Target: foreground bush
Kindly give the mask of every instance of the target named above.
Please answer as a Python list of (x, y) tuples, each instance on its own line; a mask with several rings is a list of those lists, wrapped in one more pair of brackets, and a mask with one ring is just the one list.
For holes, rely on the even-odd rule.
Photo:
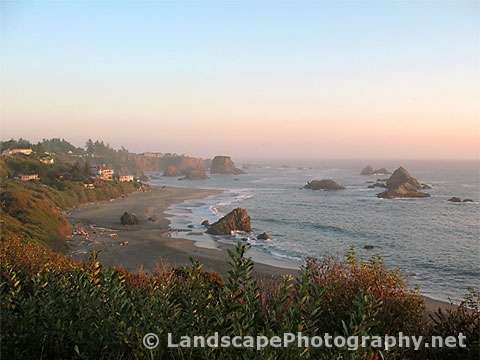
[[(252, 276), (253, 262), (244, 256), (246, 248), (242, 246), (231, 252), (231, 269), (224, 279), (216, 274), (205, 272), (197, 261), (188, 267), (179, 268), (159, 267), (153, 274), (131, 273), (120, 269), (104, 268), (93, 254), (90, 262), (76, 263), (39, 245), (14, 240), (2, 241), (0, 250), (2, 337), (2, 358), (9, 359), (211, 359), (382, 359), (429, 359), (478, 359), (478, 303), (473, 295), (467, 303), (450, 312), (433, 314), (434, 322), (426, 319), (421, 296), (407, 288), (398, 273), (386, 270), (381, 261), (359, 262), (351, 253), (346, 262), (309, 260), (296, 278), (287, 277), (260, 285)], [(469, 336), (468, 350), (463, 351), (425, 352), (419, 353), (392, 351), (383, 353), (375, 349), (361, 349), (357, 351), (295, 348), (267, 349), (262, 351), (227, 349), (167, 349), (167, 334), (171, 332), (176, 340), (183, 335), (211, 335), (216, 331), (223, 335), (274, 335), (300, 331), (306, 335), (329, 333), (333, 335), (375, 335), (394, 334), (399, 331), (412, 335), (456, 335), (460, 330)], [(142, 344), (143, 335), (150, 332), (156, 333), (162, 342), (156, 350), (146, 350)]]

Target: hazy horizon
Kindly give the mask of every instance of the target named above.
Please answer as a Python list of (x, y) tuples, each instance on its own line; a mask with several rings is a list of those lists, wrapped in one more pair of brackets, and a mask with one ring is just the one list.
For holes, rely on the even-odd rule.
[(478, 159), (480, 134), (479, 60), (480, 6), (474, 1), (422, 3), (413, 2), (383, 3), (366, 1), (362, 2), (242, 3), (128, 3), (99, 2), (79, 3), (1, 2), (0, 9), (2, 107), (2, 139), (22, 137), (36, 142), (44, 138), (60, 137), (82, 147), (88, 139), (101, 139), (117, 148), (123, 146), (134, 152), (174, 152), (206, 157), (224, 153), (238, 159)]

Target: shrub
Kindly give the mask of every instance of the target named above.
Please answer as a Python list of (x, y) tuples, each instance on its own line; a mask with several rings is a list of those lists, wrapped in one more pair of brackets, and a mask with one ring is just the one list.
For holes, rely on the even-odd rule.
[[(425, 322), (422, 300), (415, 291), (408, 290), (398, 273), (386, 270), (380, 261), (359, 262), (350, 255), (346, 262), (309, 260), (296, 277), (287, 276), (275, 281), (258, 283), (252, 273), (254, 263), (245, 256), (246, 247), (242, 244), (230, 253), (231, 269), (223, 280), (218, 274), (205, 272), (201, 264), (193, 260), (190, 266), (175, 268), (162, 264), (152, 273), (130, 273), (125, 270), (103, 267), (94, 252), (88, 262), (80, 263), (69, 260), (39, 244), (28, 243), (13, 238), (0, 242), (0, 290), (2, 321), (1, 351), (5, 359), (143, 359), (147, 358), (166, 359), (355, 359), (428, 359), (475, 358), (478, 354), (478, 296), (470, 296), (465, 303), (454, 310), (433, 315), (433, 322)], [(383, 335), (401, 331), (407, 334), (421, 330), (423, 335), (454, 335), (461, 331), (471, 338), (464, 352), (409, 353), (396, 351), (384, 353), (374, 349), (361, 349), (357, 351), (295, 348), (267, 348), (262, 351), (200, 348), (192, 349), (168, 349), (166, 342), (168, 332), (177, 340), (183, 335), (212, 335), (216, 330), (221, 335), (276, 335), (286, 332), (301, 332), (307, 335), (329, 333), (333, 335)], [(146, 350), (142, 344), (143, 334), (155, 332), (161, 340), (158, 349)]]

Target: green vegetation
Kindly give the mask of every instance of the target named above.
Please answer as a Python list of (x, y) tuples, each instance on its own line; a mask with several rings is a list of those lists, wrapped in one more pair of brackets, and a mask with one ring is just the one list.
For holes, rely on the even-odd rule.
[[(30, 155), (19, 154), (0, 157), (0, 168), (1, 190), (0, 196), (1, 218), (1, 240), (15, 236), (20, 236), (25, 240), (43, 243), (59, 251), (65, 247), (65, 240), (71, 233), (71, 227), (65, 215), (65, 211), (84, 203), (112, 199), (133, 192), (142, 185), (137, 182), (102, 181), (91, 177), (90, 161), (76, 155), (83, 154), (83, 149), (77, 148), (64, 140), (57, 139), (45, 140), (35, 145), (30, 144), (27, 140), (20, 139), (0, 143), (1, 149), (23, 148), (31, 148), (35, 151)], [(39, 181), (22, 182), (14, 178), (22, 174), (39, 174)], [(53, 164), (47, 164), (40, 162), (46, 151), (55, 159)], [(95, 188), (85, 188), (84, 183), (93, 183)]]
[[(285, 277), (280, 281), (259, 285), (252, 275), (253, 263), (244, 256), (246, 246), (239, 246), (231, 254), (231, 269), (225, 279), (204, 271), (199, 263), (177, 269), (162, 267), (153, 274), (133, 274), (122, 270), (102, 267), (93, 254), (90, 262), (81, 264), (75, 263), (41, 246), (16, 240), (3, 241), (0, 250), (2, 333), (2, 354), (5, 358), (86, 359), (313, 359), (478, 359), (479, 306), (478, 295), (469, 302), (470, 309), (463, 305), (455, 310), (435, 316), (436, 322), (425, 321), (422, 301), (416, 292), (407, 289), (397, 273), (387, 271), (379, 261), (359, 262), (350, 256), (349, 261), (308, 262), (297, 278)], [(267, 348), (262, 351), (227, 348), (167, 349), (167, 334), (171, 332), (177, 341), (183, 335), (211, 335), (216, 331), (223, 335), (277, 335), (286, 332), (301, 332), (306, 335), (329, 333), (333, 335), (375, 335), (394, 334), (399, 331), (412, 335), (453, 335), (463, 332), (467, 337), (468, 349), (424, 349), (416, 354), (411, 350), (398, 348), (385, 352), (372, 348), (353, 351), (339, 349)], [(142, 344), (143, 335), (150, 332), (157, 333), (161, 345), (155, 350), (146, 350)]]
[(0, 197), (0, 203), (2, 211), (1, 222), (2, 228), (1, 235), (2, 239), (11, 237), (15, 235), (20, 236), (26, 240), (42, 242), (55, 249), (64, 249), (65, 238), (71, 234), (71, 227), (63, 211), (72, 208), (84, 203), (112, 199), (135, 191), (140, 185), (135, 182), (124, 183), (112, 182), (96, 182), (95, 189), (86, 189), (81, 182), (69, 181), (61, 181), (61, 190), (36, 182), (23, 183), (13, 180), (3, 181)]

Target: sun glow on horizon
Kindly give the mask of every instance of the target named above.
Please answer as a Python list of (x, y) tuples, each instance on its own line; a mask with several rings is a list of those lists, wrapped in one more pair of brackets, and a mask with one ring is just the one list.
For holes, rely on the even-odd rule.
[(3, 46), (0, 50), (2, 61), (2, 138), (19, 137), (33, 139), (62, 137), (81, 145), (89, 138), (101, 138), (115, 146), (123, 145), (134, 151), (172, 151), (207, 157), (225, 152), (235, 157), (308, 158), (345, 158), (478, 159), (480, 140), (479, 56), (478, 35), (480, 31), (478, 6), (470, 2), (404, 3), (381, 4), (372, 2), (352, 3), (307, 2), (296, 6), (265, 3), (223, 4), (119, 3), (0, 3), (3, 25), (0, 29)]

